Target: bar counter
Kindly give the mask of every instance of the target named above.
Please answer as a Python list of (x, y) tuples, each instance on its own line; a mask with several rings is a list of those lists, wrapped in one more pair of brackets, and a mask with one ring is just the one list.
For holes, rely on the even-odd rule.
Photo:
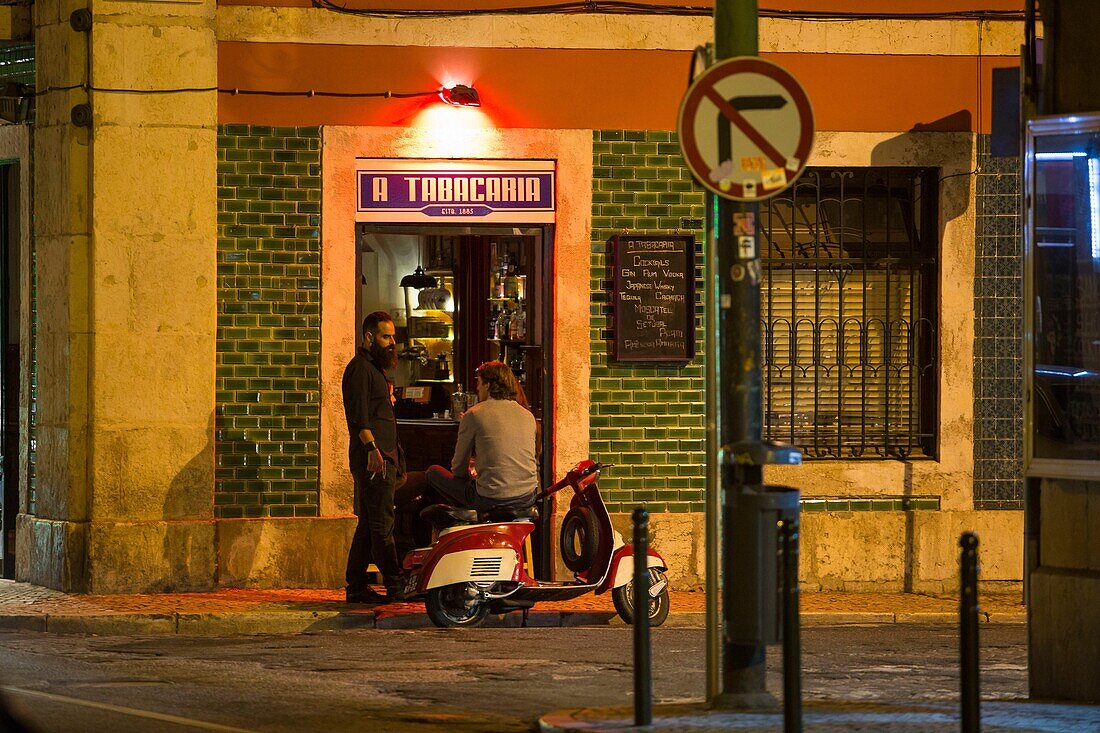
[(398, 418), (397, 423), (399, 440), (405, 451), (407, 471), (422, 471), (433, 465), (439, 465), (450, 468), (454, 453), (459, 422), (453, 419), (431, 418), (412, 418), (404, 419)]

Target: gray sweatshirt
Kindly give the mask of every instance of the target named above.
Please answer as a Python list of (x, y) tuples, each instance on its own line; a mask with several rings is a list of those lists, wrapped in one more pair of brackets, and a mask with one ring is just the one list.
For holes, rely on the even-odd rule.
[(470, 408), (461, 419), (451, 471), (457, 477), (467, 476), (470, 455), (476, 454), (477, 479), (476, 486), (478, 494), (487, 498), (503, 500), (527, 495), (538, 489), (536, 453), (536, 422), (532, 414), (513, 400), (500, 400), (491, 398)]

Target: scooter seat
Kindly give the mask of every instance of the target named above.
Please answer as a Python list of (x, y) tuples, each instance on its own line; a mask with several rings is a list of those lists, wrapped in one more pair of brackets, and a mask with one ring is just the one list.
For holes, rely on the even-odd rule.
[(494, 522), (529, 521), (535, 521), (538, 517), (538, 511), (536, 506), (522, 508), (504, 507), (497, 507), (481, 514), (481, 521), (489, 523)]
[(476, 511), (472, 509), (459, 508), (443, 504), (434, 504), (426, 507), (420, 512), (420, 518), (440, 529), (444, 529), (460, 525), (473, 524), (478, 523), (478, 516)]

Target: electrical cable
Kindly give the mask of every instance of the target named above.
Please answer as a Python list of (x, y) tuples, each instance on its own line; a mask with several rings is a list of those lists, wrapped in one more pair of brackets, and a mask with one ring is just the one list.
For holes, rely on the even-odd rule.
[[(590, 14), (652, 15), (695, 17), (710, 17), (713, 12), (711, 7), (630, 2), (619, 0), (591, 0), (489, 9), (435, 9), (357, 8), (338, 4), (332, 0), (312, 0), (314, 7), (352, 15), (393, 19), (422, 18), (449, 18), (503, 15)], [(779, 18), (829, 22), (859, 20), (1025, 20), (1024, 11), (983, 9), (943, 12), (912, 13), (815, 11), (811, 10), (781, 10), (762, 8), (757, 12), (760, 18)]]
[[(381, 18), (445, 18), (499, 15), (580, 14), (578, 13), (696, 16), (711, 16), (711, 8), (679, 5), (663, 5), (615, 0), (600, 1), (594, 0), (492, 9), (445, 10), (412, 10), (349, 8), (328, 0), (312, 0), (314, 7), (351, 15)], [(813, 21), (886, 20), (977, 20), (979, 25), (978, 63), (981, 64), (981, 24), (988, 20), (1025, 20), (1024, 11), (994, 10), (973, 10), (935, 13), (902, 13), (840, 12), (762, 9), (758, 11), (760, 17), (783, 18)], [(164, 89), (133, 89), (92, 87), (84, 84), (44, 88), (33, 92), (35, 96), (80, 89), (91, 92), (130, 94), (160, 94), (216, 92), (235, 96), (242, 95), (288, 97), (367, 98), (413, 98), (438, 94), (438, 90), (419, 92), (340, 92), (320, 90), (269, 90), (211, 87)], [(980, 83), (979, 79), (979, 114), (981, 114)]]
[(193, 87), (162, 89), (138, 89), (94, 87), (83, 84), (65, 86), (53, 86), (34, 91), (34, 96), (42, 96), (49, 93), (82, 90), (90, 92), (147, 95), (186, 93), (204, 93), (215, 92), (232, 95), (248, 95), (290, 97), (297, 96), (308, 97), (404, 99), (439, 95), (439, 90), (411, 92), (395, 92), (391, 91), (371, 92), (346, 92), (319, 90), (270, 90), (212, 87)]
[[(977, 27), (977, 46), (976, 63), (977, 67), (976, 76), (976, 111), (977, 119), (975, 125), (976, 134), (980, 136), (982, 123), (983, 109), (982, 68), (983, 21), (979, 20)], [(982, 173), (981, 163), (977, 162), (976, 167), (972, 170), (949, 174), (938, 179), (940, 183), (951, 178), (963, 176), (975, 176)]]

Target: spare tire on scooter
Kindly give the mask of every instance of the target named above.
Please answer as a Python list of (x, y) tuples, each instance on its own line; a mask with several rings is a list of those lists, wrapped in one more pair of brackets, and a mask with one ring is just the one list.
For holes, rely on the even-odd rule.
[(597, 521), (589, 507), (575, 506), (567, 513), (561, 527), (560, 538), (561, 555), (564, 563), (569, 570), (578, 573), (588, 570), (594, 562), (600, 546), (600, 529)]

